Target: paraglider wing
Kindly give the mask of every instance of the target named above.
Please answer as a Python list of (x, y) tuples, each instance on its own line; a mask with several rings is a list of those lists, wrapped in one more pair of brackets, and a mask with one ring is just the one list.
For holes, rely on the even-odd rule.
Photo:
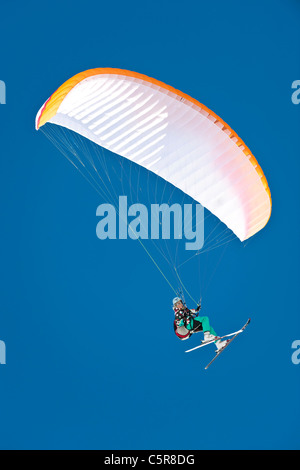
[(203, 205), (229, 227), (241, 241), (246, 240), (264, 227), (269, 219), (271, 212), (271, 195), (265, 176), (253, 155), (236, 133), (220, 118), (202, 104), (185, 94), (161, 82), (138, 73), (117, 69), (100, 68), (86, 71), (75, 76), (62, 85), (46, 102), (37, 114), (36, 121), (36, 129), (49, 122), (72, 130), (105, 148), (126, 158), (142, 166), (163, 178)]

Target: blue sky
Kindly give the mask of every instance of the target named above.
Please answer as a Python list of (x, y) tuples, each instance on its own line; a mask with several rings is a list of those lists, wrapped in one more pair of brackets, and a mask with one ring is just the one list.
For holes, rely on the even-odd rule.
[[(299, 135), (300, 107), (291, 103), (292, 82), (300, 78), (299, 51), (299, 24), (300, 6), (298, 1), (205, 2), (201, 1), (104, 2), (86, 1), (80, 5), (70, 1), (54, 2), (1, 4), (1, 54), (0, 77), (7, 86), (7, 104), (0, 107), (1, 223), (1, 287), (0, 339), (6, 342), (8, 364), (0, 366), (0, 447), (4, 449), (73, 448), (124, 449), (299, 449), (300, 387), (300, 365), (292, 364), (292, 341), (300, 339), (299, 302)], [(219, 333), (236, 330), (251, 316), (251, 325), (206, 372), (202, 369), (214, 354), (209, 347), (186, 356), (184, 350), (197, 344), (200, 338), (195, 336), (188, 342), (178, 342), (172, 330), (171, 289), (137, 242), (132, 240), (100, 241), (96, 236), (96, 208), (103, 200), (34, 126), (35, 113), (57, 87), (76, 73), (93, 67), (116, 67), (140, 72), (165, 82), (191, 95), (221, 116), (246, 142), (264, 169), (272, 193), (273, 211), (268, 226), (246, 243), (233, 242), (191, 262), (182, 274), (193, 296), (203, 295), (203, 310)]]

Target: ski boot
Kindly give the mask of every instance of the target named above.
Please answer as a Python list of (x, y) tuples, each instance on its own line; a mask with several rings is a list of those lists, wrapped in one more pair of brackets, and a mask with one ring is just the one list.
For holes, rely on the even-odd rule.
[(228, 340), (219, 340), (215, 341), (215, 344), (217, 348), (216, 351), (216, 353), (218, 353), (227, 345), (230, 340), (226, 339)]

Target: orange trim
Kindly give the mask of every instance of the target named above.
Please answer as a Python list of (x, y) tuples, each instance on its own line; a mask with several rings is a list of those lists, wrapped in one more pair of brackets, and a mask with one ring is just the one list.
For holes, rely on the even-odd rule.
[(230, 132), (230, 138), (235, 138), (237, 147), (243, 145), (244, 147), (243, 151), (257, 172), (263, 184), (270, 199), (270, 210), (272, 206), (272, 201), (270, 191), (268, 187), (267, 181), (261, 168), (256, 159), (240, 137), (217, 115), (203, 104), (186, 94), (162, 82), (155, 79), (139, 73), (121, 69), (113, 68), (95, 68), (79, 73), (68, 80), (57, 89), (50, 97), (44, 106), (37, 121), (36, 128), (39, 129), (55, 115), (60, 105), (68, 93), (79, 83), (83, 80), (92, 76), (104, 74), (121, 75), (139, 79), (151, 83), (169, 91), (185, 99), (194, 104), (201, 109), (204, 109), (208, 114), (212, 116), (218, 121), (223, 124), (223, 127)]

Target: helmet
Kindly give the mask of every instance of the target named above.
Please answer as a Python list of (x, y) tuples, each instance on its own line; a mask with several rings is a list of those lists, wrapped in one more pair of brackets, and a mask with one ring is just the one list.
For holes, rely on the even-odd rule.
[(175, 297), (173, 300), (173, 308), (178, 302), (182, 302), (182, 299), (178, 297)]

